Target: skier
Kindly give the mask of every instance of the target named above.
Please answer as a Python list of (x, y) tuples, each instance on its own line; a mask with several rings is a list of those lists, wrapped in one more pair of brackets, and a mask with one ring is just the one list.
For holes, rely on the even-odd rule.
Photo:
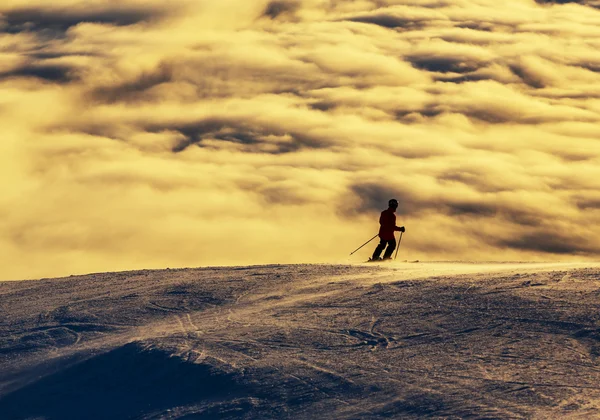
[(382, 211), (379, 222), (380, 226), (379, 234), (380, 242), (374, 252), (372, 258), (368, 261), (380, 261), (380, 255), (383, 250), (386, 249), (382, 260), (390, 260), (392, 254), (396, 247), (396, 241), (394, 235), (395, 231), (405, 232), (404, 226), (400, 227), (396, 227), (396, 217), (394, 213), (398, 207), (398, 202), (395, 198), (388, 201), (389, 207), (387, 210)]

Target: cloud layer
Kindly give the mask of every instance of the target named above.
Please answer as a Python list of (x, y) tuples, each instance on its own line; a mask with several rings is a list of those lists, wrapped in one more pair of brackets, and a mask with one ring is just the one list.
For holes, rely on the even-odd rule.
[(136, 268), (232, 264), (345, 261), (347, 254), (377, 231), (377, 217), (391, 197), (399, 198), (398, 222), (407, 226), (402, 259), (595, 259), (600, 253), (599, 123), (600, 115), (600, 10), (596, 1), (466, 0), (372, 0), (179, 1), (161, 2), (63, 0), (48, 2), (9, 0), (0, 5), (0, 121), (5, 131), (0, 148), (5, 186), (0, 202), (0, 253), (3, 257), (0, 278), (23, 278)]

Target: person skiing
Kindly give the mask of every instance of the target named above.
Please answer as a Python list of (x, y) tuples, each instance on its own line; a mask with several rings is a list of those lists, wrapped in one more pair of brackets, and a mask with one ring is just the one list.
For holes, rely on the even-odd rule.
[(396, 247), (395, 231), (405, 232), (405, 226), (400, 227), (396, 226), (396, 217), (394, 213), (398, 207), (398, 202), (395, 198), (388, 201), (389, 207), (387, 210), (382, 211), (379, 221), (380, 225), (379, 235), (380, 242), (376, 248), (370, 261), (379, 261), (381, 252), (385, 249), (385, 252), (382, 260), (390, 260), (392, 254)]

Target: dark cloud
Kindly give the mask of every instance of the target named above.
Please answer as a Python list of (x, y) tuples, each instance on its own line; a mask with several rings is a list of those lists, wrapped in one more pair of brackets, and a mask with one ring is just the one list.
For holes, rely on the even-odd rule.
[[(498, 107), (486, 105), (481, 105), (476, 103), (459, 106), (454, 106), (441, 102), (437, 104), (430, 104), (421, 109), (410, 111), (399, 111), (395, 113), (396, 118), (403, 123), (411, 123), (414, 119), (415, 115), (420, 115), (426, 118), (436, 117), (441, 115), (455, 113), (465, 115), (471, 119), (490, 124), (502, 124), (509, 123), (518, 119), (524, 124), (537, 124), (550, 119), (542, 116), (535, 116), (529, 117), (516, 115), (514, 111), (509, 108)], [(418, 157), (423, 157), (430, 156), (433, 154), (419, 154)], [(460, 81), (445, 80), (446, 82), (461, 83)]]
[(124, 130), (123, 124), (90, 123), (84, 123), (58, 124), (47, 128), (49, 132), (55, 132), (59, 131), (66, 132), (79, 132), (83, 134), (96, 137), (112, 139), (121, 141), (125, 141), (126, 139), (122, 134)]
[(48, 82), (59, 83), (63, 84), (71, 82), (77, 79), (75, 70), (71, 67), (63, 65), (43, 64), (34, 64), (30, 65), (22, 66), (16, 69), (6, 72), (0, 73), (0, 79), (16, 78), (21, 77), (41, 79)]
[(108, 103), (123, 102), (127, 102), (139, 100), (148, 100), (151, 98), (144, 98), (143, 93), (152, 88), (161, 84), (173, 81), (173, 73), (172, 69), (169, 65), (163, 64), (151, 71), (144, 72), (129, 80), (113, 86), (95, 88), (91, 94), (93, 99)]
[(317, 201), (311, 198), (298, 187), (292, 188), (286, 185), (274, 185), (272, 186), (268, 186), (261, 189), (259, 191), (264, 200), (269, 204), (290, 206), (291, 205), (304, 205)]
[(469, 74), (458, 76), (449, 75), (437, 76), (434, 77), (434, 80), (442, 82), (461, 84), (461, 83), (474, 82), (488, 80), (495, 80), (494, 76), (483, 74), (478, 74)]
[(597, 1), (583, 0), (535, 0), (536, 3), (544, 5), (551, 5), (558, 4), (556, 5), (569, 4), (577, 4), (586, 5), (594, 7), (598, 7), (598, 3)]
[(509, 66), (512, 73), (519, 77), (523, 82), (529, 86), (537, 89), (541, 89), (547, 87), (547, 85), (543, 78), (534, 72), (529, 69), (528, 67), (521, 64), (514, 64)]
[[(482, 170), (465, 169), (457, 170), (452, 168), (441, 173), (437, 177), (438, 181), (452, 183), (461, 183), (483, 193), (495, 193), (512, 190), (511, 188), (502, 184), (502, 182), (493, 173), (489, 175)], [(490, 177), (495, 179), (489, 180)]]
[(80, 56), (97, 57), (101, 54), (90, 52), (83, 52), (85, 51), (77, 52), (53, 51), (49, 51), (41, 49), (43, 50), (34, 51), (23, 53), (24, 56), (34, 59), (42, 60), (51, 59), (55, 59), (65, 57)]
[(490, 218), (507, 221), (512, 224), (533, 227), (539, 227), (543, 225), (546, 216), (533, 209), (525, 208), (519, 203), (491, 202), (476, 197), (469, 199), (465, 199), (459, 194), (452, 196), (438, 194), (434, 195), (420, 195), (404, 186), (384, 186), (371, 182), (353, 184), (349, 189), (352, 199), (346, 201), (353, 204), (348, 208), (347, 215), (370, 213), (386, 208), (389, 198), (397, 198), (399, 202), (397, 214), (407, 216), (418, 216), (425, 217), (431, 214), (435, 214), (454, 217)]
[[(591, 153), (588, 151), (580, 151), (564, 150), (557, 154), (561, 159), (570, 163), (576, 163), (590, 161), (594, 160), (598, 157), (595, 153)], [(568, 185), (564, 185), (565, 189), (570, 189)]]
[[(465, 215), (481, 217), (493, 217), (497, 215), (498, 211), (497, 207), (492, 204), (488, 204), (482, 201), (481, 202), (475, 201), (463, 201), (459, 199), (455, 202), (447, 202), (441, 204), (441, 211), (450, 216), (463, 216)], [(437, 207), (434, 202), (433, 209)]]
[(592, 253), (598, 253), (600, 250), (589, 245), (585, 239), (577, 236), (550, 230), (553, 228), (548, 228), (548, 230), (522, 234), (512, 239), (504, 239), (496, 242), (496, 246), (505, 247), (526, 251), (533, 251), (551, 254), (559, 254), (566, 255), (573, 254), (586, 255)]
[(483, 174), (465, 170), (448, 170), (437, 176), (438, 180), (442, 181), (457, 182), (468, 185), (472, 186), (479, 189), (488, 185), (484, 180), (480, 181), (481, 177)]
[(469, 73), (477, 70), (487, 64), (476, 61), (464, 59), (460, 57), (442, 56), (408, 56), (407, 59), (417, 68), (433, 72), (448, 73)]
[(390, 29), (402, 28), (405, 29), (420, 29), (425, 28), (430, 20), (424, 18), (418, 19), (407, 17), (401, 17), (383, 13), (378, 14), (357, 16), (346, 19), (348, 21), (362, 23), (371, 24)]
[(436, 109), (434, 104), (431, 106), (417, 110), (399, 110), (394, 113), (396, 119), (403, 123), (409, 123), (414, 122), (420, 118), (418, 117), (432, 118), (443, 114), (444, 110)]
[(181, 133), (185, 138), (174, 147), (172, 151), (177, 153), (185, 150), (189, 147), (202, 141), (203, 137), (211, 133), (217, 132), (228, 125), (226, 121), (215, 119), (208, 119), (195, 122), (188, 122), (172, 124), (150, 124), (146, 126), (146, 130), (150, 132), (175, 131)]
[[(600, 62), (596, 61), (592, 62), (593, 61), (587, 61), (585, 62), (577, 62), (573, 64), (577, 66), (591, 71), (595, 73), (600, 73)], [(588, 94), (586, 91), (584, 94)]]
[(153, 20), (167, 15), (164, 10), (137, 8), (129, 6), (124, 6), (116, 8), (98, 9), (91, 8), (82, 10), (50, 8), (24, 8), (9, 10), (3, 13), (4, 32), (13, 33), (35, 31), (41, 31), (61, 33), (80, 23), (87, 22), (109, 24), (117, 26), (125, 26)]
[(351, 185), (350, 192), (354, 197), (353, 204), (349, 209), (349, 214), (357, 214), (374, 212), (386, 208), (389, 199), (396, 198), (400, 204), (397, 210), (398, 215), (410, 216), (421, 215), (432, 212), (453, 216), (463, 216), (467, 215), (481, 217), (494, 217), (498, 211), (495, 205), (487, 204), (483, 202), (469, 201), (456, 197), (456, 201), (441, 197), (422, 197), (405, 187), (401, 186), (389, 187), (370, 182)]
[(578, 197), (576, 200), (576, 204), (579, 209), (582, 210), (600, 210), (600, 198), (594, 198)]
[[(514, 120), (514, 116), (510, 112), (506, 112), (505, 110), (493, 108), (482, 108), (478, 109), (474, 107), (466, 110), (462, 113), (474, 119), (475, 119), (491, 124), (502, 124), (507, 123)], [(532, 121), (533, 125), (539, 121)]]
[(329, 141), (310, 136), (304, 133), (288, 131), (275, 127), (269, 127), (236, 121), (215, 118), (195, 122), (171, 124), (150, 124), (146, 129), (151, 132), (176, 131), (182, 134), (185, 138), (173, 147), (172, 151), (176, 153), (182, 152), (192, 145), (197, 145), (205, 148), (208, 144), (221, 143), (234, 143), (244, 146), (244, 152), (259, 153), (282, 154), (294, 152), (303, 149), (318, 149), (330, 146)]
[(322, 111), (324, 112), (329, 111), (336, 108), (337, 105), (335, 103), (323, 101), (320, 101), (309, 104), (309, 108), (316, 110)]
[(399, 202), (399, 206), (397, 212), (400, 214), (409, 214), (416, 210), (414, 207), (415, 200), (413, 195), (389, 186), (383, 186), (374, 182), (357, 183), (350, 186), (351, 197), (345, 200), (344, 211), (349, 215), (354, 214), (371, 213), (385, 209), (389, 200), (395, 197)]
[(505, 204), (498, 212), (497, 215), (503, 219), (516, 225), (534, 227), (539, 227), (543, 225), (546, 217), (546, 215), (532, 209), (521, 208), (518, 202), (509, 207)]
[(267, 17), (271, 19), (276, 19), (282, 16), (287, 15), (293, 15), (300, 7), (300, 3), (297, 1), (272, 0), (267, 6), (263, 14), (263, 16)]
[(463, 22), (455, 24), (455, 28), (468, 29), (475, 30), (485, 32), (492, 32), (497, 28), (496, 24), (490, 22), (480, 21), (466, 21), (468, 22)]

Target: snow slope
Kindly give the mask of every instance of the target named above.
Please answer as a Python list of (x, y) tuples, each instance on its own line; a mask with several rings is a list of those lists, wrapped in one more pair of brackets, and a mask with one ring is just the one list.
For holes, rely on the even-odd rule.
[(187, 269), (95, 274), (58, 279), (0, 283), (0, 419), (62, 419), (321, 418), (443, 417), (452, 418), (600, 418), (600, 264), (537, 264), (401, 263), (386, 265), (309, 265)]

